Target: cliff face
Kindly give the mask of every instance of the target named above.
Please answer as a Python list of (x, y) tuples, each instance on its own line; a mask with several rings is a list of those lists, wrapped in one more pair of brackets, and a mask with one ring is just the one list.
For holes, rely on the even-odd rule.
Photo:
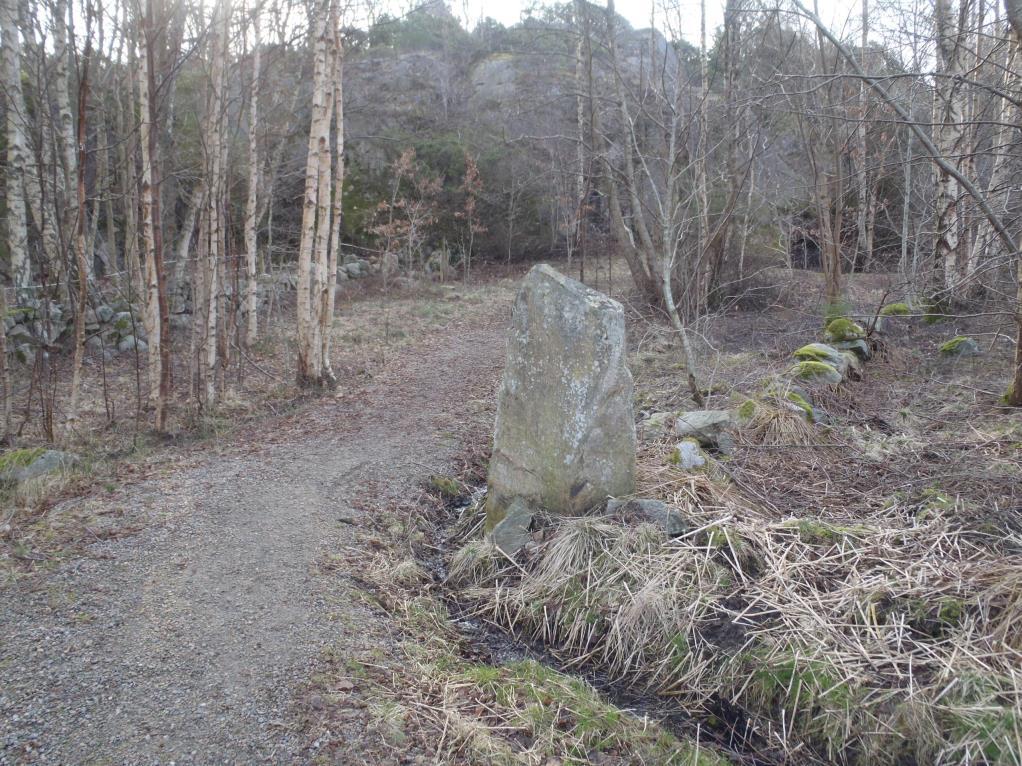
[[(478, 243), (485, 249), (498, 250), (505, 256), (542, 255), (559, 246), (577, 203), (578, 131), (577, 94), (587, 89), (576, 71), (578, 34), (574, 25), (562, 18), (529, 19), (509, 29), (485, 23), (469, 34), (452, 18), (433, 13), (413, 16), (370, 32), (365, 45), (350, 47), (345, 66), (346, 149), (352, 202), (346, 205), (348, 237), (356, 240), (379, 220), (379, 212), (395, 198), (395, 160), (409, 148), (416, 150), (416, 172), (442, 180), (440, 221), (431, 225), (433, 245), (461, 238), (457, 211), (465, 206), (462, 187), (467, 157), (478, 164), (481, 186), (476, 206), (482, 222)], [(677, 70), (677, 56), (662, 35), (645, 30), (634, 31), (620, 17), (616, 23), (620, 73), (630, 92), (638, 93), (640, 82), (649, 75), (651, 50), (661, 66)], [(617, 111), (610, 96), (615, 93), (615, 76), (603, 40), (606, 21), (604, 9), (590, 7), (594, 51), (593, 78), (606, 129), (618, 130)]]

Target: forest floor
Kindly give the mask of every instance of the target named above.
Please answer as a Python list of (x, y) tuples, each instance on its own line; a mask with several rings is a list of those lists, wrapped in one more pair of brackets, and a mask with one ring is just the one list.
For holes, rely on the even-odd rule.
[[(755, 736), (725, 737), (700, 688), (691, 700), (675, 691), (677, 717), (666, 716), (641, 672), (619, 672), (598, 643), (580, 650), (549, 631), (556, 659), (494, 633), (493, 622), (530, 634), (528, 621), (506, 624), (513, 610), (479, 589), (463, 600), (444, 582), (454, 544), (472, 536), (472, 494), (481, 480), (515, 279), (494, 277), (474, 286), (435, 286), (385, 295), (359, 284), (341, 305), (334, 364), (343, 383), (337, 395), (295, 401), (282, 381), (288, 377), (286, 342), (257, 349), (246, 381), (201, 433), (128, 451), (59, 488), (55, 499), (26, 504), (0, 539), (0, 764), (426, 763), (629, 764), (807, 763), (831, 760), (811, 729), (837, 683), (813, 690), (819, 662), (811, 656), (808, 681), (787, 665), (787, 694), (745, 711)], [(1020, 417), (998, 406), (1011, 348), (988, 317), (930, 326), (906, 319), (862, 377), (820, 398), (835, 422), (830, 429), (781, 431), (770, 444), (743, 437), (714, 482), (678, 476), (664, 462), (672, 440), (646, 434), (640, 457), (641, 487), (722, 533), (656, 548), (698, 566), (710, 612), (693, 623), (691, 657), (726, 655), (737, 638), (760, 632), (779, 646), (797, 634), (807, 653), (861, 635), (818, 621), (863, 603), (870, 620), (848, 615), (853, 625), (881, 633), (880, 621), (899, 619), (901, 605), (933, 592), (914, 619), (930, 632), (924, 659), (950, 653), (1022, 603), (1000, 580), (996, 604), (961, 573), (961, 562), (981, 573), (1012, 566), (1022, 488)], [(821, 307), (805, 303), (819, 275), (784, 272), (767, 308), (726, 314), (696, 328), (711, 405), (729, 409), (764, 393), (764, 380), (788, 367), (792, 350), (818, 336)], [(678, 346), (662, 319), (627, 304), (639, 412), (691, 408), (677, 370)], [(939, 343), (961, 331), (982, 340), (985, 357), (947, 365), (936, 357)], [(855, 301), (864, 312), (884, 298), (884, 278), (854, 278)], [(871, 647), (840, 670), (877, 660), (903, 673), (903, 659)], [(917, 560), (939, 574), (898, 591), (894, 584)], [(133, 441), (130, 421), (95, 437), (107, 449)], [(733, 619), (755, 595), (764, 610), (753, 630)], [(773, 569), (804, 600), (792, 602), (766, 590)], [(831, 604), (843, 577), (862, 589), (860, 602)], [(540, 561), (559, 535), (541, 532), (525, 567)], [(794, 632), (774, 631), (770, 609), (790, 609)], [(696, 671), (692, 686), (729, 680)], [(564, 595), (551, 590), (546, 601), (564, 615)], [(499, 573), (513, 594), (521, 569)], [(674, 590), (666, 595), (687, 604), (693, 595)], [(474, 597), (483, 620), (464, 613)], [(863, 724), (837, 716), (837, 727)]]

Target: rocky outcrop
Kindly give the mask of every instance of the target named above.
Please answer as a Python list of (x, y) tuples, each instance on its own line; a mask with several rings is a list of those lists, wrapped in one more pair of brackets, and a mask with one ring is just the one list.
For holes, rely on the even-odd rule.
[(624, 311), (619, 303), (544, 265), (534, 267), (526, 277), (515, 301), (503, 378), (499, 393), (493, 452), (488, 475), (487, 528), (492, 530), (516, 498), (523, 498), (529, 505), (555, 514), (578, 515), (604, 503), (610, 496), (628, 496), (634, 489), (636, 439), (632, 406), (633, 384), (626, 362)]

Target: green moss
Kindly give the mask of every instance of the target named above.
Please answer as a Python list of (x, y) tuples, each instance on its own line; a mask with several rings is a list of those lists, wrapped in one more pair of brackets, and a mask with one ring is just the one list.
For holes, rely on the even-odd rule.
[(941, 345), (939, 351), (943, 355), (952, 355), (958, 353), (963, 345), (974, 341), (970, 338), (966, 336), (957, 336), (952, 338)]
[(965, 604), (962, 599), (951, 597), (947, 597), (940, 600), (937, 615), (940, 622), (947, 627), (956, 627), (960, 625), (965, 612)]
[(828, 362), (836, 356), (832, 353), (828, 352), (827, 348), (822, 346), (822, 344), (809, 344), (794, 351), (792, 355), (797, 359), (805, 361), (817, 361)]
[(46, 450), (42, 447), (30, 448), (17, 449), (9, 451), (0, 455), (0, 473), (3, 473), (28, 466), (40, 457)]
[(750, 420), (754, 415), (757, 408), (757, 404), (755, 400), (751, 399), (747, 399), (738, 409), (737, 412), (738, 418), (742, 420)]
[(801, 361), (795, 365), (791, 372), (796, 377), (802, 380), (812, 380), (820, 378), (837, 383), (840, 380), (841, 376), (837, 369), (830, 364), (825, 362), (815, 361)]
[(462, 486), (458, 481), (450, 477), (439, 475), (432, 475), (429, 480), (430, 486), (441, 494), (444, 498), (454, 499), (460, 497), (464, 494)]
[(837, 721), (847, 720), (848, 711), (854, 706), (857, 695), (855, 687), (824, 659), (805, 657), (796, 651), (786, 650), (766, 656), (764, 652), (754, 652), (747, 655), (751, 679), (749, 692), (753, 702), (766, 710), (783, 710), (787, 720), (800, 722), (804, 733), (810, 736), (822, 733), (818, 729), (827, 723), (821, 711), (835, 711)]
[(811, 545), (832, 545), (847, 537), (860, 537), (869, 534), (870, 530), (866, 527), (851, 525), (838, 525), (818, 519), (799, 519), (785, 525), (797, 529), (798, 536), (801, 541)]
[(1011, 404), (1014, 392), (1014, 384), (1010, 384), (1000, 398), (1000, 402), (1005, 405), (1011, 406)]
[(604, 753), (615, 759), (625, 754), (627, 762), (672, 764), (678, 766), (722, 766), (729, 762), (704, 743), (698, 745), (678, 738), (643, 719), (635, 717), (604, 700), (598, 692), (580, 679), (565, 675), (533, 660), (525, 660), (496, 668), (476, 665), (467, 667), (461, 675), (461, 680), (476, 686), (483, 695), (494, 700), (505, 710), (499, 711), (505, 718), (536, 738), (535, 746), (542, 761), (581, 765), (604, 759)]
[(879, 312), (880, 316), (888, 317), (895, 316), (905, 316), (911, 314), (911, 309), (907, 303), (893, 303), (883, 306)]
[(838, 317), (829, 322), (826, 327), (825, 334), (825, 339), (829, 341), (846, 341), (860, 339), (865, 337), (865, 331), (859, 324), (845, 317)]
[(814, 420), (814, 413), (812, 405), (800, 394), (794, 391), (788, 391), (785, 395), (785, 399), (799, 407), (805, 414), (808, 421), (813, 422)]

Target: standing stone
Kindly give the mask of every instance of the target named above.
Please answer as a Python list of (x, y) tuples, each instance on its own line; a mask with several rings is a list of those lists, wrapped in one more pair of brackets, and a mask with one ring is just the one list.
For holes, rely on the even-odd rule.
[(493, 530), (515, 498), (523, 498), (532, 506), (557, 514), (580, 515), (612, 497), (629, 495), (634, 489), (636, 439), (632, 406), (633, 384), (626, 360), (624, 311), (619, 303), (541, 264), (528, 273), (515, 301), (502, 385), (499, 392), (493, 451), (488, 474), (487, 529)]

